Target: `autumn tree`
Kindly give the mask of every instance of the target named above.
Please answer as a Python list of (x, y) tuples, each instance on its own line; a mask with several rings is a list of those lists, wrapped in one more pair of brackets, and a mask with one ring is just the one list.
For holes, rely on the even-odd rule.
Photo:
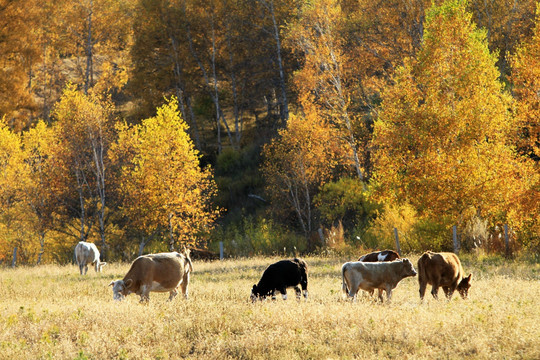
[(32, 82), (32, 68), (40, 59), (40, 51), (36, 48), (32, 34), (32, 26), (36, 23), (38, 9), (35, 3), (31, 2), (0, 0), (0, 117), (5, 115), (11, 126), (19, 131), (28, 125), (35, 104), (31, 96)]
[[(512, 65), (513, 71), (512, 78), (514, 85), (514, 93), (518, 102), (517, 109), (517, 113), (520, 129), (520, 135), (518, 147), (521, 152), (533, 158), (538, 161), (540, 160), (540, 101), (538, 95), (540, 88), (540, 28), (537, 26), (532, 37), (521, 45), (517, 50), (515, 56), (512, 57)], [(536, 22), (539, 23), (540, 13)]]
[[(540, 7), (537, 7), (536, 24), (532, 37), (523, 42), (518, 48), (515, 55), (511, 59), (512, 69), (513, 91), (516, 98), (516, 112), (518, 133), (516, 139), (517, 148), (520, 153), (534, 161), (534, 171), (536, 176), (531, 179), (529, 190), (520, 201), (523, 206), (520, 218), (534, 229), (532, 233), (538, 234), (539, 225), (538, 220), (538, 215), (540, 211), (540, 101), (539, 97), (540, 87)], [(537, 234), (533, 236), (538, 240)]]
[(7, 253), (14, 251), (13, 264), (15, 266), (17, 250), (20, 252), (25, 243), (24, 225), (24, 206), (23, 187), (28, 178), (24, 161), (25, 157), (22, 147), (20, 135), (10, 130), (3, 117), (0, 121), (0, 230), (2, 235), (0, 237), (0, 260), (4, 260)]
[(315, 216), (313, 203), (315, 194), (322, 185), (333, 178), (334, 172), (339, 163), (340, 149), (335, 147), (335, 129), (331, 126), (315, 111), (308, 108), (304, 116), (291, 114), (286, 128), (280, 130), (278, 136), (269, 144), (264, 147), (263, 153), (265, 158), (263, 166), (263, 172), (268, 184), (268, 191), (273, 200), (274, 208), (286, 215), (293, 212), (303, 233), (308, 236), (313, 229)]
[(97, 221), (102, 247), (106, 245), (105, 239), (107, 210), (107, 165), (108, 159), (107, 152), (113, 137), (112, 129), (114, 118), (112, 105), (106, 100), (95, 94), (86, 95), (71, 84), (65, 90), (60, 100), (55, 107), (53, 114), (56, 121), (54, 125), (55, 136), (59, 140), (51, 151), (51, 155), (57, 163), (57, 167), (52, 169), (52, 188), (60, 202), (59, 209), (64, 209), (58, 213), (63, 214), (65, 223), (70, 224), (69, 218), (78, 218), (78, 235), (73, 231), (67, 231), (71, 235), (76, 235), (82, 242), (87, 239), (93, 225)]
[(143, 120), (140, 125), (130, 126), (124, 124), (119, 126), (119, 136), (111, 154), (113, 161), (123, 163), (121, 171), (121, 188), (123, 200), (122, 208), (125, 216), (129, 219), (130, 226), (137, 228), (142, 235), (140, 251), (156, 232), (165, 231), (168, 235), (168, 246), (171, 251), (181, 245), (205, 244), (203, 235), (209, 231), (217, 214), (216, 209), (212, 207), (211, 200), (215, 194), (216, 188), (210, 167), (201, 169), (199, 162), (199, 155), (187, 133), (187, 126), (179, 114), (178, 101), (173, 98), (157, 110), (156, 116)]
[(31, 128), (23, 134), (23, 145), (25, 152), (25, 161), (29, 177), (23, 189), (25, 196), (25, 201), (29, 209), (28, 213), (33, 215), (34, 220), (32, 227), (37, 235), (39, 246), (39, 251), (37, 261), (39, 265), (45, 252), (45, 242), (47, 233), (53, 228), (53, 214), (55, 210), (55, 200), (50, 189), (50, 177), (51, 169), (56, 165), (51, 160), (49, 156), (51, 146), (57, 142), (54, 138), (54, 133), (52, 128), (47, 126), (44, 121), (38, 121), (35, 126)]
[(57, 42), (56, 46), (60, 46), (62, 53), (71, 55), (77, 70), (78, 79), (83, 85), (84, 92), (88, 93), (89, 89), (95, 85), (97, 69), (104, 63), (117, 63), (117, 55), (128, 46), (130, 33), (130, 18), (133, 5), (128, 1), (98, 0), (78, 0), (76, 1), (64, 1), (55, 5), (62, 10), (56, 13), (56, 20), (64, 29)]
[(485, 31), (478, 30), (471, 20), (471, 14), (466, 11), (466, 1), (450, 0), (429, 10), (426, 19), (423, 46), (418, 55), (418, 61), (411, 60), (398, 69), (394, 78), (395, 85), (386, 89), (374, 132), (375, 163), (376, 179), (381, 194), (387, 201), (395, 203), (410, 203), (422, 215), (443, 221), (451, 221), (463, 225), (475, 215), (493, 220), (497, 216), (505, 216), (510, 209), (512, 196), (520, 191), (520, 164), (509, 141), (515, 122), (509, 111), (511, 99), (503, 89), (496, 66), (496, 57), (488, 51)]
[(468, 7), (473, 15), (473, 20), (478, 27), (486, 29), (486, 36), (489, 47), (494, 53), (498, 51), (498, 60), (497, 64), (503, 76), (506, 77), (510, 74), (510, 66), (508, 62), (511, 55), (524, 37), (530, 36), (534, 25), (534, 19), (536, 0), (468, 0)]
[(348, 147), (349, 159), (348, 163), (353, 165), (356, 176), (361, 180), (365, 180), (363, 161), (363, 148), (359, 139), (363, 130), (360, 114), (355, 113), (353, 102), (356, 95), (355, 91), (359, 86), (352, 74), (354, 63), (346, 50), (343, 36), (344, 16), (338, 1), (334, 0), (319, 0), (311, 2), (305, 3), (301, 10), (298, 21), (289, 27), (288, 39), (291, 47), (303, 55), (303, 67), (295, 75), (294, 81), (297, 88), (300, 103), (304, 106), (314, 106), (322, 117), (337, 129), (337, 137), (334, 141), (338, 144), (344, 144)]

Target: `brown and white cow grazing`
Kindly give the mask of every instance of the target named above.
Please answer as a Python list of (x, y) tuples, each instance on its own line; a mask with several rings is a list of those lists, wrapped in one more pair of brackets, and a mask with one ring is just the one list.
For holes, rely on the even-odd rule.
[(459, 258), (453, 253), (446, 252), (436, 253), (428, 251), (422, 255), (418, 261), (419, 283), (420, 298), (423, 300), (427, 284), (432, 284), (432, 292), (433, 298), (437, 299), (439, 286), (442, 287), (446, 297), (450, 300), (455, 290), (457, 289), (462, 298), (466, 299), (468, 295), (468, 291), (471, 285), (472, 273), (464, 278), (464, 272)]
[(383, 300), (382, 294), (385, 289), (387, 296), (387, 300), (390, 301), (392, 291), (402, 279), (410, 276), (414, 276), (417, 274), (411, 262), (408, 259), (404, 258), (389, 262), (347, 262), (342, 267), (342, 288), (344, 295), (356, 299), (357, 292), (361, 289), (372, 293), (375, 289), (379, 290), (379, 298), (382, 303)]
[(101, 272), (101, 268), (107, 264), (106, 262), (100, 262), (100, 253), (95, 244), (88, 242), (80, 241), (76, 246), (74, 250), (76, 260), (80, 270), (80, 275), (86, 275), (88, 268), (88, 264), (93, 264), (96, 272)]
[(301, 296), (301, 291), (298, 285), (301, 285), (304, 297), (307, 298), (308, 294), (307, 288), (308, 282), (307, 271), (307, 265), (305, 261), (301, 259), (296, 258), (292, 260), (282, 260), (270, 265), (264, 272), (258, 284), (254, 285), (251, 292), (251, 298), (254, 302), (257, 298), (262, 300), (269, 296), (275, 299), (275, 291), (279, 291), (282, 295), (283, 299), (287, 300), (287, 294), (286, 289), (289, 287), (294, 287), (298, 300)]
[(184, 296), (187, 300), (190, 274), (193, 270), (192, 262), (189, 256), (189, 249), (182, 253), (173, 252), (167, 253), (149, 254), (138, 257), (132, 264), (128, 272), (122, 280), (113, 281), (108, 285), (113, 287), (113, 298), (116, 300), (121, 300), (130, 293), (134, 293), (141, 296), (140, 302), (145, 302), (149, 301), (149, 292), (170, 292), (169, 300), (172, 300), (177, 294), (177, 289), (180, 285)]
[(390, 250), (386, 250), (382, 251), (378, 251), (369, 253), (362, 256), (357, 261), (370, 262), (393, 261), (400, 258), (399, 254), (397, 252)]

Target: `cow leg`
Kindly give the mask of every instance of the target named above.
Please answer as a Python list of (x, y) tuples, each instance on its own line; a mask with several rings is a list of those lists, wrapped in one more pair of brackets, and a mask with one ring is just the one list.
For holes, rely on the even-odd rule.
[(432, 288), (431, 293), (434, 298), (438, 300), (438, 287), (439, 289), (438, 283), (434, 283), (432, 286)]
[(359, 291), (359, 287), (358, 287), (355, 289), (354, 289), (351, 287), (348, 294), (350, 298), (352, 298), (353, 303), (355, 300), (356, 302), (357, 296), (357, 292)]
[[(383, 291), (382, 289), (378, 289), (378, 299), (379, 299), (382, 304), (383, 302)], [(373, 289), (371, 293), (373, 294), (374, 290)], [(388, 292), (387, 293), (388, 295)]]
[(308, 282), (307, 278), (303, 278), (300, 283), (303, 293), (304, 298), (306, 298), (307, 300), (308, 294), (308, 289), (307, 291)]
[(302, 292), (301, 291), (299, 287), (297, 286), (294, 287), (294, 288), (297, 300), (300, 300)]
[(148, 303), (149, 301), (150, 286), (144, 285), (142, 285), (140, 289), (140, 294), (141, 300), (140, 298), (140, 303)]
[(445, 293), (447, 299), (449, 300), (451, 299), (456, 288), (455, 286), (451, 286), (449, 287), (443, 287), (443, 289)]
[(424, 298), (427, 285), (427, 282), (419, 282), (419, 289), (420, 299), (423, 300)]
[(272, 290), (271, 295), (272, 300), (276, 300), (275, 290), (276, 289)]
[(84, 275), (86, 275), (88, 270), (88, 266), (86, 263), (84, 266)]
[(174, 290), (170, 291), (170, 295), (168, 301), (171, 301), (177, 296), (178, 292), (175, 288)]
[(185, 275), (184, 273), (183, 279), (181, 285), (181, 290), (183, 295), (185, 299), (188, 299), (188, 288), (190, 276), (190, 274), (188, 271)]
[(386, 289), (387, 299), (388, 304), (391, 301), (392, 293), (393, 288), (389, 286), (388, 285)]
[(83, 275), (83, 271), (84, 265), (83, 264), (79, 264), (80, 274), (81, 275)]
[(282, 295), (283, 300), (287, 300), (287, 292), (286, 288), (283, 288), (279, 290)]

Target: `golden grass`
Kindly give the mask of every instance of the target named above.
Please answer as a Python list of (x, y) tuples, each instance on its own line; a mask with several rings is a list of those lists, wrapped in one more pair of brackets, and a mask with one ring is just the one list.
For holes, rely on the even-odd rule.
[[(109, 282), (124, 275), (130, 264), (108, 264), (100, 275), (89, 269), (88, 276), (81, 277), (76, 266), (46, 266), (0, 270), (0, 359), (175, 359), (182, 358), (205, 359), (350, 359), (354, 358), (371, 359), (391, 358), (410, 359), (496, 359), (511, 358), (540, 359), (540, 266), (517, 262), (492, 264), (471, 258), (464, 262), (465, 270), (473, 272), (474, 280), (469, 300), (464, 301), (456, 296), (449, 302), (430, 299), (421, 304), (419, 300), (417, 278), (407, 278), (395, 289), (392, 303), (382, 305), (362, 296), (356, 304), (341, 300), (340, 268), (345, 259), (306, 257), (310, 270), (308, 301), (295, 301), (293, 289), (289, 290), (289, 299), (254, 303), (248, 301), (251, 286), (257, 281), (265, 267), (278, 259), (274, 258), (241, 259), (207, 263), (195, 262), (190, 289), (190, 299), (185, 301), (179, 296), (172, 302), (167, 302), (168, 294), (151, 293), (149, 305), (140, 305), (137, 296), (132, 294), (122, 303), (113, 301)], [(410, 258), (416, 264), (417, 255)]]

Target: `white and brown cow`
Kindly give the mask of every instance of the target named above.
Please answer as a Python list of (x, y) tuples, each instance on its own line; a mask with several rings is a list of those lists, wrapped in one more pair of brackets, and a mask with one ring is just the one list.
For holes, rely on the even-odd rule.
[(460, 260), (454, 253), (444, 252), (438, 253), (427, 251), (418, 259), (419, 287), (420, 298), (423, 300), (428, 283), (432, 285), (432, 294), (435, 299), (438, 299), (438, 288), (442, 287), (446, 297), (450, 300), (456, 288), (463, 299), (468, 298), (468, 291), (471, 286), (472, 273), (465, 277), (463, 269)]
[(96, 272), (101, 272), (101, 268), (107, 264), (106, 262), (100, 262), (100, 253), (95, 244), (88, 242), (80, 241), (76, 246), (74, 251), (76, 260), (80, 270), (80, 275), (86, 274), (88, 269), (88, 264), (93, 264)]
[(120, 300), (133, 292), (141, 297), (140, 302), (149, 302), (149, 292), (170, 292), (169, 300), (171, 300), (178, 294), (177, 289), (179, 285), (184, 296), (187, 300), (190, 274), (193, 270), (192, 262), (189, 256), (189, 250), (184, 250), (183, 253), (174, 252), (143, 255), (137, 258), (132, 264), (128, 272), (122, 280), (113, 281), (108, 285), (113, 287), (113, 299)]
[(390, 250), (385, 250), (381, 251), (378, 251), (369, 253), (362, 256), (357, 261), (370, 262), (393, 261), (400, 258), (399, 254), (397, 252)]
[(380, 290), (378, 296), (381, 302), (383, 301), (382, 292), (386, 291), (388, 301), (391, 300), (392, 291), (402, 279), (410, 276), (414, 276), (417, 274), (411, 262), (408, 259), (404, 258), (389, 262), (347, 262), (342, 267), (342, 288), (344, 295), (350, 297), (355, 301), (359, 288), (371, 293), (376, 289)]
[(301, 291), (298, 285), (300, 285), (302, 289), (304, 297), (307, 298), (308, 294), (307, 288), (308, 282), (307, 271), (307, 265), (305, 261), (301, 259), (296, 258), (292, 260), (282, 260), (270, 265), (264, 272), (258, 284), (253, 285), (250, 298), (254, 301), (258, 299), (262, 300), (269, 296), (275, 299), (275, 292), (278, 291), (282, 294), (283, 299), (287, 300), (287, 288), (293, 287), (299, 300), (301, 296)]

